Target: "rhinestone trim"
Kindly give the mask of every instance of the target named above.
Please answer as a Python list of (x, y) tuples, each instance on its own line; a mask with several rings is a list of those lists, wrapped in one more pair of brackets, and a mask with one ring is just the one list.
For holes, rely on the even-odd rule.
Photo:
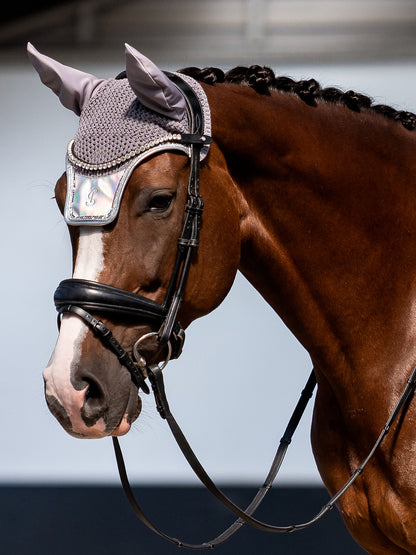
[(129, 160), (141, 154), (154, 147), (167, 142), (178, 141), (179, 143), (182, 139), (182, 134), (168, 134), (163, 137), (153, 140), (146, 144), (141, 146), (130, 152), (111, 161), (99, 164), (93, 164), (85, 162), (77, 157), (73, 152), (74, 139), (69, 142), (67, 152), (68, 160), (75, 166), (87, 171), (101, 171), (110, 169), (124, 163)]

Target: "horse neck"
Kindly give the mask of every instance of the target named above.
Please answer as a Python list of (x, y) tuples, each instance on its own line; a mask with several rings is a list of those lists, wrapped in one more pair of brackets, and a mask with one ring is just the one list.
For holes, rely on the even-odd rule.
[(321, 103), (313, 108), (292, 95), (277, 92), (264, 98), (246, 87), (223, 89), (212, 102), (215, 138), (225, 156), (230, 173), (243, 195), (246, 209), (242, 224), (242, 242), (241, 271), (277, 312), (310, 353), (315, 365), (333, 372), (333, 368), (374, 372), (375, 364), (382, 371), (387, 366), (407, 367), (410, 360), (416, 361), (416, 330), (413, 311), (416, 257), (415, 162), (416, 132), (408, 132), (398, 123), (371, 113), (357, 114), (342, 106)]

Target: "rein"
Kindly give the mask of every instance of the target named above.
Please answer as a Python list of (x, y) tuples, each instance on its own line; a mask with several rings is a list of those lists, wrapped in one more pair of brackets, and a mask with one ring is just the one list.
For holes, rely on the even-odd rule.
[[(133, 509), (142, 522), (155, 533), (178, 546), (196, 550), (212, 548), (226, 541), (246, 523), (262, 531), (281, 533), (301, 530), (314, 523), (330, 510), (361, 473), (388, 432), (393, 423), (416, 387), (416, 366), (399, 400), (368, 456), (334, 497), (309, 522), (286, 526), (274, 526), (258, 520), (252, 516), (271, 487), (280, 468), (293, 435), (316, 385), (315, 372), (311, 373), (282, 438), (265, 481), (245, 510), (236, 505), (218, 489), (201, 464), (189, 444), (170, 410), (165, 391), (162, 371), (170, 358), (177, 358), (181, 354), (185, 333), (177, 319), (192, 255), (198, 247), (203, 201), (199, 191), (200, 149), (211, 142), (211, 137), (203, 135), (203, 121), (201, 105), (191, 87), (175, 74), (167, 73), (169, 77), (182, 92), (187, 102), (191, 133), (181, 135), (181, 143), (190, 147), (191, 157), (187, 199), (182, 230), (178, 241), (176, 257), (172, 274), (163, 304), (159, 304), (144, 297), (118, 288), (96, 282), (80, 279), (68, 279), (61, 282), (55, 293), (54, 299), (58, 314), (58, 327), (63, 313), (73, 314), (82, 319), (100, 339), (104, 345), (116, 355), (123, 366), (130, 372), (133, 383), (146, 393), (150, 392), (146, 379), (150, 381), (158, 411), (162, 418), (166, 420), (179, 447), (198, 478), (216, 498), (238, 517), (236, 521), (212, 541), (196, 545), (183, 542), (160, 531), (146, 516), (136, 501), (129, 483), (121, 450), (117, 437), (112, 437), (121, 481), (126, 495)], [(148, 364), (140, 352), (140, 344), (149, 334), (138, 339), (131, 354), (124, 349), (116, 339), (109, 328), (89, 312), (149, 322), (160, 330), (151, 334), (157, 335), (159, 345), (167, 348), (167, 356), (163, 365)]]
[(199, 479), (212, 494), (238, 518), (231, 526), (213, 540), (199, 544), (191, 544), (181, 541), (166, 534), (157, 528), (150, 522), (137, 502), (130, 486), (120, 446), (117, 437), (112, 437), (121, 482), (127, 498), (139, 519), (149, 528), (158, 535), (180, 547), (196, 550), (213, 548), (227, 540), (246, 523), (259, 530), (274, 533), (289, 533), (302, 530), (314, 524), (333, 508), (335, 504), (354, 482), (362, 472), (387, 434), (399, 414), (416, 389), (416, 365), (413, 370), (400, 397), (381, 432), (366, 458), (341, 488), (321, 509), (313, 518), (303, 523), (281, 526), (271, 525), (255, 519), (252, 515), (272, 486), (274, 480), (280, 468), (293, 435), (316, 385), (316, 377), (313, 369), (303, 390), (283, 436), (269, 472), (265, 481), (247, 508), (243, 510), (232, 502), (222, 491), (217, 488), (197, 458), (172, 414), (166, 397), (163, 380), (162, 371), (157, 365), (152, 365), (149, 369), (149, 377), (154, 393), (158, 410), (162, 417), (166, 419), (176, 441), (187, 461)]

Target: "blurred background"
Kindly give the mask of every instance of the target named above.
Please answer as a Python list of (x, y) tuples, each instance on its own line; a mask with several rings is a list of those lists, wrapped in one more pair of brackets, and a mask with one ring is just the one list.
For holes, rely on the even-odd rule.
[[(269, 64), (277, 73), (298, 79), (315, 77), (325, 86), (337, 86), (371, 95), (375, 101), (416, 112), (416, 1), (410, 0), (88, 0), (80, 1), (39, 1), (24, 9), (19, 3), (3, 8), (0, 17), (0, 153), (2, 165), (0, 237), (2, 308), (0, 348), (2, 366), (0, 416), (3, 427), (0, 461), (0, 548), (4, 553), (31, 554), (55, 552), (55, 542), (60, 542), (60, 553), (169, 553), (174, 551), (136, 523), (120, 488), (110, 440), (80, 441), (67, 436), (47, 410), (43, 397), (42, 373), (58, 336), (52, 294), (59, 281), (71, 275), (71, 253), (66, 229), (52, 198), (55, 181), (64, 170), (65, 145), (75, 134), (77, 120), (39, 80), (26, 58), (26, 43), (29, 39), (41, 52), (100, 77), (113, 77), (124, 68), (124, 42), (130, 43), (164, 69), (214, 65), (226, 70), (236, 65)], [(166, 376), (170, 406), (209, 473), (244, 505), (253, 487), (261, 484), (287, 422), (311, 369), (308, 355), (252, 287), (240, 276), (220, 309), (189, 327), (183, 357), (167, 367)], [(198, 542), (216, 534), (229, 520), (220, 507), (200, 490), (149, 399), (145, 399), (144, 412), (128, 436), (121, 439), (130, 476), (152, 517), (170, 532)], [(312, 517), (327, 499), (311, 453), (309, 434), (312, 410), (310, 406), (296, 435), (275, 488), (261, 516), (283, 524)], [(362, 553), (345, 530), (336, 511), (315, 529), (295, 535), (272, 537), (248, 530), (218, 550), (224, 553)]]

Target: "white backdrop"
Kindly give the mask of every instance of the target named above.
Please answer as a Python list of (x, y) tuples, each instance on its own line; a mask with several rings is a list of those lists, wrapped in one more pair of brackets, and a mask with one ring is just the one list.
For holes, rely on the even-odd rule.
[[(119, 482), (110, 440), (77, 440), (68, 436), (49, 413), (43, 398), (42, 370), (48, 360), (57, 336), (55, 312), (52, 299), (54, 290), (60, 280), (71, 276), (70, 250), (67, 231), (52, 198), (55, 180), (63, 172), (66, 144), (73, 137), (77, 123), (76, 116), (62, 108), (54, 94), (44, 87), (29, 64), (25, 67), (0, 66), (1, 174), (1, 322), (0, 326), (1, 386), (0, 418), (2, 430), (0, 464), (0, 483), (108, 483)], [(183, 356), (166, 369), (167, 390), (172, 410), (207, 469), (217, 481), (240, 484), (261, 482), (274, 454), (276, 446), (311, 368), (308, 355), (256, 291), (239, 275), (231, 292), (219, 310), (190, 326)], [(194, 480), (172, 439), (166, 425), (157, 415), (151, 398), (145, 398), (143, 413), (128, 436), (121, 439), (131, 480), (144, 483), (188, 483)], [(336, 66), (280, 67), (276, 72), (299, 78), (315, 77), (325, 86), (335, 85), (371, 94), (375, 99), (403, 109), (416, 110), (416, 64), (381, 64), (361, 66)], [(280, 481), (294, 483), (311, 483), (319, 480), (310, 446), (309, 433), (312, 410), (310, 406), (289, 450)], [(112, 77), (119, 72), (123, 59), (121, 48), (120, 66), (93, 66), (79, 62), (78, 67), (104, 77)]]

